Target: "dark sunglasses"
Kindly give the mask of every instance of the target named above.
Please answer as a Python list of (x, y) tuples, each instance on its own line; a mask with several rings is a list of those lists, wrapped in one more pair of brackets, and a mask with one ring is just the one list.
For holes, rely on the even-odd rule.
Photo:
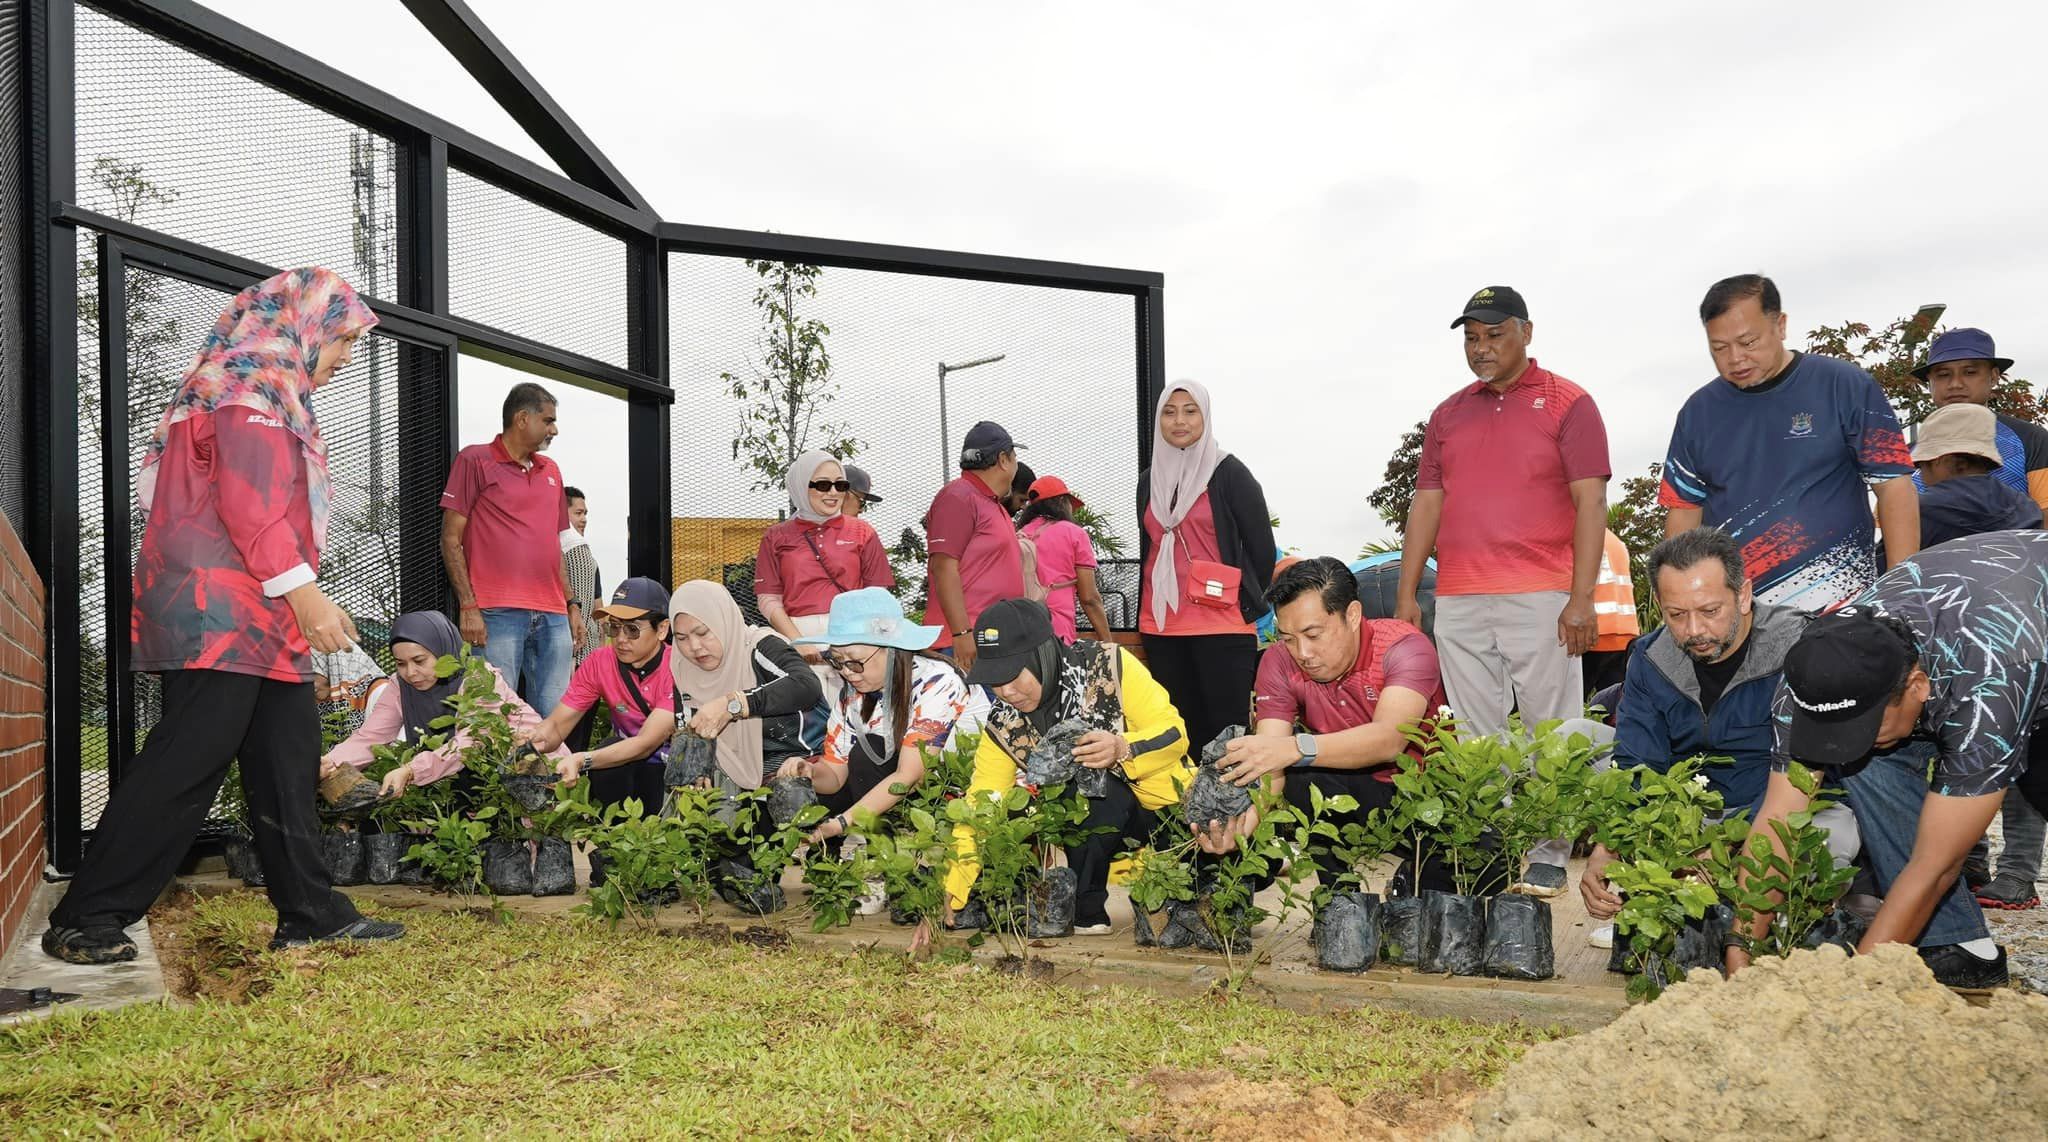
[(830, 652), (825, 653), (825, 661), (833, 669), (842, 673), (858, 673), (864, 670), (867, 663), (882, 652), (882, 648), (878, 648), (864, 658), (856, 660)]
[(813, 491), (824, 493), (835, 491), (843, 493), (850, 491), (852, 486), (846, 479), (835, 480), (812, 480), (807, 486)]
[(637, 640), (645, 633), (654, 629), (654, 624), (631, 620), (622, 622), (608, 619), (601, 621), (600, 630), (606, 639), (615, 639), (623, 635), (630, 640)]

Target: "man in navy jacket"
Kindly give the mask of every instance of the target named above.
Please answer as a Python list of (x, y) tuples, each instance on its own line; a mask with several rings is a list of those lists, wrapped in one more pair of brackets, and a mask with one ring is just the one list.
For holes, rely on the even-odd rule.
[[(1725, 760), (1701, 769), (1710, 789), (1722, 794), (1725, 813), (1756, 811), (1768, 785), (1773, 747), (1772, 701), (1781, 678), (1784, 657), (1806, 627), (1807, 615), (1794, 609), (1754, 602), (1739, 543), (1718, 529), (1701, 526), (1666, 540), (1650, 553), (1648, 568), (1665, 624), (1635, 641), (1619, 703), (1613, 764), (1625, 768), (1641, 765), (1661, 773), (1697, 755)], [(1613, 854), (1597, 847), (1580, 882), (1589, 913), (1604, 920), (1620, 908), (1621, 900), (1608, 888), (1603, 871)], [(1859, 842), (1851, 814), (1840, 805), (1817, 815), (1815, 823), (1830, 831), (1830, 847), (1839, 862), (1854, 859)]]

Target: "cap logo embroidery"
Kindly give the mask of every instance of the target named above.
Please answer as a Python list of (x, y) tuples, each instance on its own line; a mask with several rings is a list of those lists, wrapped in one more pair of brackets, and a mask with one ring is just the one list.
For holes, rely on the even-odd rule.
[(1832, 712), (1852, 708), (1858, 704), (1854, 698), (1847, 698), (1826, 702), (1810, 703), (1799, 697), (1796, 691), (1791, 692), (1795, 704), (1803, 710), (1813, 713), (1821, 713)]
[(1483, 288), (1472, 296), (1472, 302), (1477, 302), (1491, 298), (1495, 295), (1490, 288)]

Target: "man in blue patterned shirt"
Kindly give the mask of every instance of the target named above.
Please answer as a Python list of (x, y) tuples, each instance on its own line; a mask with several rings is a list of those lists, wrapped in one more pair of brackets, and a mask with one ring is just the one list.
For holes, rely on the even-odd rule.
[[(2007, 978), (2004, 952), (1992, 943), (1977, 904), (1958, 878), (1963, 861), (2012, 789), (2040, 809), (2048, 801), (2048, 631), (2048, 532), (1987, 532), (1938, 545), (1893, 568), (1850, 605), (1812, 622), (1786, 657), (1783, 682), (1773, 703), (1777, 734), (1772, 777), (1758, 823), (1784, 818), (1807, 804), (1783, 773), (1792, 759), (1839, 773), (1886, 899), (1858, 950), (1889, 942), (1915, 942), (1940, 981), (1958, 987), (1996, 987)], [(1730, 950), (1730, 970), (1741, 967), (1739, 951)]]

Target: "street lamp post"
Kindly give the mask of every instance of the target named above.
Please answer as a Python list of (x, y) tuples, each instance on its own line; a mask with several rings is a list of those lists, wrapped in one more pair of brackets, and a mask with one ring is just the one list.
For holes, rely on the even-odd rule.
[(1005, 359), (1006, 354), (999, 354), (956, 364), (938, 363), (939, 416), (940, 420), (942, 461), (942, 486), (954, 477), (954, 459), (950, 449), (946, 387), (946, 380), (948, 373), (998, 362)]

